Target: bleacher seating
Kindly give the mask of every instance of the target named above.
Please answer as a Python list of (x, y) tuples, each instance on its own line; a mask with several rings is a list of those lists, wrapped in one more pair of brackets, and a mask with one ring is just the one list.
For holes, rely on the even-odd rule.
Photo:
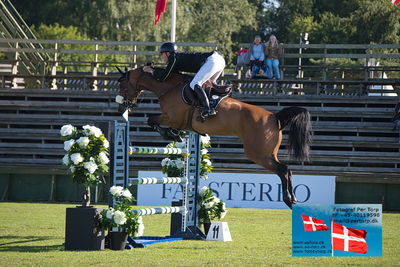
[[(290, 163), (291, 168), (297, 173), (308, 174), (326, 174), (344, 177), (364, 176), (381, 178), (400, 177), (399, 159), (400, 155), (399, 136), (398, 131), (394, 131), (391, 119), (394, 108), (398, 100), (396, 97), (377, 97), (342, 95), (290, 95), (248, 94), (236, 92), (233, 96), (242, 101), (261, 106), (275, 113), (285, 106), (296, 105), (306, 107), (312, 115), (313, 141), (311, 149), (312, 163), (306, 164)], [(24, 171), (46, 170), (50, 173), (62, 173), (66, 171), (61, 164), (61, 159), (64, 153), (62, 143), (59, 139), (59, 128), (65, 124), (81, 125), (107, 122), (120, 118), (114, 98), (117, 93), (113, 88), (107, 91), (89, 91), (34, 89), (0, 89), (0, 167), (1, 171), (24, 167)], [(212, 136), (211, 158), (217, 171), (229, 171), (258, 172), (264, 171), (244, 157), (241, 143), (236, 137)], [(141, 98), (139, 106), (131, 116), (131, 139), (134, 145), (164, 146), (168, 143), (146, 125), (147, 115), (159, 113), (158, 100), (151, 93), (145, 93)], [(131, 167), (145, 169), (159, 169), (162, 156), (140, 156)], [(285, 138), (279, 153), (281, 160), (287, 160)]]

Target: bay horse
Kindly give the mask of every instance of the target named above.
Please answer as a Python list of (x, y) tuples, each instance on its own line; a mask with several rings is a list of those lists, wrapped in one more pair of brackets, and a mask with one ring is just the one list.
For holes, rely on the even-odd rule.
[(191, 76), (172, 72), (168, 79), (162, 82), (158, 81), (150, 74), (143, 71), (142, 66), (136, 69), (123, 72), (119, 69), (122, 75), (119, 80), (120, 86), (119, 96), (125, 105), (135, 104), (139, 96), (143, 90), (152, 91), (158, 98), (162, 114), (149, 116), (148, 125), (165, 137), (171, 139), (177, 133), (172, 129), (185, 130), (191, 130), (201, 134), (229, 136), (236, 136), (242, 141), (245, 154), (248, 159), (279, 176), (281, 180), (283, 199), (284, 203), (290, 208), (297, 202), (292, 185), (292, 174), (286, 165), (279, 161), (277, 155), (282, 139), (282, 129), (289, 125), (288, 146), (290, 156), (299, 161), (309, 161), (309, 148), (311, 133), (310, 114), (305, 108), (297, 107), (287, 107), (275, 114), (260, 107), (245, 103), (229, 97), (223, 99), (217, 109), (217, 115), (202, 121), (196, 120), (200, 115), (200, 111), (184, 103), (181, 96), (181, 90), (186, 83), (190, 82)]

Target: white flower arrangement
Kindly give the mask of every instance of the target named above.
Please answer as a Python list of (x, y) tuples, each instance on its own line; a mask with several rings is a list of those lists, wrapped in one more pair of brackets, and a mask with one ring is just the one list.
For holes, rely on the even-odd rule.
[(198, 200), (200, 207), (198, 212), (199, 222), (202, 223), (209, 223), (215, 218), (219, 219), (223, 219), (227, 212), (226, 206), (224, 202), (215, 196), (213, 194), (212, 190), (208, 187), (204, 186), (200, 191), (198, 196)]
[(108, 172), (108, 165), (109, 161), (108, 154), (109, 143), (100, 129), (94, 126), (86, 125), (80, 130), (69, 124), (62, 126), (60, 132), (62, 141), (64, 141), (64, 150), (66, 151), (66, 155), (62, 159), (63, 164), (69, 168), (73, 181), (84, 184), (85, 187), (89, 187), (104, 181), (101, 178), (102, 175)]
[(129, 189), (125, 189), (119, 186), (112, 186), (109, 191), (112, 196), (113, 196), (117, 203), (114, 208), (111, 207), (100, 212), (101, 218), (101, 224), (105, 230), (111, 231), (110, 230), (116, 227), (120, 229), (135, 237), (142, 236), (144, 232), (144, 226), (143, 221), (141, 216), (133, 215), (131, 205), (134, 199)]
[[(161, 161), (162, 171), (165, 174), (169, 177), (182, 177), (184, 174), (185, 160), (182, 155), (170, 155)], [(213, 168), (207, 148), (211, 147), (210, 137), (207, 135), (203, 136), (200, 136), (201, 150), (200, 177), (205, 180), (208, 179), (207, 174), (211, 172)], [(172, 142), (166, 146), (169, 148), (186, 148), (186, 142)]]

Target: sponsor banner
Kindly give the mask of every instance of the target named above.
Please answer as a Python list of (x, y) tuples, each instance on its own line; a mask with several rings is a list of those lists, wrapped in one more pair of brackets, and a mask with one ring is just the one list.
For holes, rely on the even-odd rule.
[(382, 204), (346, 204), (324, 205), (314, 205), (300, 204), (293, 206), (292, 217), (292, 256), (382, 256)]
[[(280, 179), (277, 175), (269, 174), (224, 173), (210, 173), (208, 180), (200, 180), (200, 187), (207, 186), (211, 188), (216, 196), (226, 203), (228, 208), (242, 208), (283, 209), (287, 208), (282, 199), (282, 191)], [(298, 203), (313, 204), (334, 204), (335, 188), (335, 176), (330, 176), (295, 175), (292, 177), (294, 190)], [(172, 201), (178, 201), (182, 196), (182, 186), (173, 184), (158, 184), (156, 185), (139, 185), (137, 198), (138, 205), (149, 206), (170, 206)], [(160, 172), (148, 171), (139, 171), (139, 177), (153, 177), (160, 178), (166, 176)]]

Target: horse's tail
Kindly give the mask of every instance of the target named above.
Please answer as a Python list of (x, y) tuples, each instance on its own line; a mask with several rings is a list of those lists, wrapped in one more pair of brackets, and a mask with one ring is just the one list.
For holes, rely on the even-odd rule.
[(290, 125), (288, 136), (288, 147), (289, 155), (295, 159), (299, 161), (309, 161), (309, 146), (311, 142), (311, 130), (310, 115), (307, 109), (299, 107), (287, 107), (275, 114), (280, 123), (281, 130)]

